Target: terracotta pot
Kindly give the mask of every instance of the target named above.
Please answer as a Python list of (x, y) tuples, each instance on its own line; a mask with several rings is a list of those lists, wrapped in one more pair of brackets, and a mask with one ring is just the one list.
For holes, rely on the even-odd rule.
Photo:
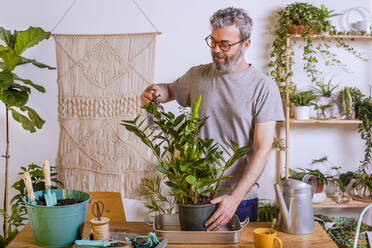
[(309, 34), (311, 35), (315, 33), (314, 32), (311, 27), (310, 25), (297, 25), (293, 27), (288, 27), (287, 29), (287, 33), (290, 34), (302, 34), (306, 31), (304, 30), (309, 30)]
[[(319, 193), (323, 192), (324, 188), (324, 183), (319, 181), (317, 181), (317, 184), (316, 189), (314, 193)], [(311, 181), (310, 181), (307, 183), (311, 185)]]

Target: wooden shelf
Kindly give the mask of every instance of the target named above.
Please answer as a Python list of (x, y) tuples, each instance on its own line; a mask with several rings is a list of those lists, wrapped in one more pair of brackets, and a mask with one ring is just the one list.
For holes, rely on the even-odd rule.
[(304, 120), (300, 120), (290, 119), (290, 123), (293, 124), (359, 124), (363, 122), (360, 120), (353, 120), (335, 119), (330, 119), (324, 120), (316, 119)]
[[(310, 35), (310, 37), (315, 38), (333, 39), (339, 38), (344, 39), (356, 39), (360, 40), (361, 39), (368, 40), (372, 39), (372, 36), (368, 35)], [(296, 35), (291, 35), (290, 38), (295, 39), (300, 39), (304, 38), (300, 35), (298, 34), (294, 34)]]
[(314, 203), (312, 204), (313, 208), (363, 208), (369, 204), (371, 203), (369, 203), (360, 201), (350, 200), (350, 202), (343, 204), (339, 204), (337, 203), (333, 200), (327, 197), (327, 198), (324, 202), (318, 203)]

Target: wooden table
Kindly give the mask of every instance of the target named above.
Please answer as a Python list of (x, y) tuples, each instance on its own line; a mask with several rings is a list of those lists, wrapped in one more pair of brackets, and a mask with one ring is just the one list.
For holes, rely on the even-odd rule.
[[(306, 248), (306, 247), (329, 248), (337, 248), (337, 246), (330, 238), (317, 222), (315, 224), (315, 233), (304, 235), (292, 235), (280, 232), (279, 231), (278, 236), (283, 242), (283, 247)], [(252, 248), (254, 247), (253, 238), (253, 229), (260, 227), (269, 227), (271, 223), (261, 223), (258, 222), (254, 223), (250, 223), (241, 230), (241, 240), (239, 244), (189, 244), (191, 245), (183, 244), (168, 244), (168, 248), (179, 248), (183, 247), (198, 248), (216, 248), (223, 247), (228, 248), (237, 247)], [(114, 222), (110, 224), (110, 231), (119, 231), (131, 233), (135, 233), (145, 235), (153, 229), (142, 222)], [(6, 248), (35, 248), (40, 246), (35, 245), (32, 235), (31, 229), (28, 223), (24, 228)], [(83, 236), (89, 234), (90, 230), (88, 225), (84, 230)]]

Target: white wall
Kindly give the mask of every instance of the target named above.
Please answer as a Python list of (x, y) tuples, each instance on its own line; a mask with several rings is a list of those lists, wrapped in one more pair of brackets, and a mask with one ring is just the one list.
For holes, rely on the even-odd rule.
[[(236, 0), (190, 0), (186, 1), (174, 0), (138, 0), (138, 2), (162, 34), (157, 40), (155, 82), (170, 82), (180, 76), (191, 66), (210, 62), (210, 52), (203, 39), (210, 33), (208, 20), (212, 13), (218, 9), (230, 6), (246, 8), (253, 18), (255, 24), (252, 39), (252, 44), (247, 54), (247, 60), (266, 72), (270, 45), (273, 38), (269, 32), (273, 24), (272, 14), (292, 1), (252, 0), (248, 1)], [(32, 92), (29, 105), (38, 111), (46, 121), (44, 128), (32, 135), (22, 129), (18, 123), (11, 121), (10, 133), (11, 137), (10, 184), (19, 179), (19, 167), (34, 162), (40, 164), (45, 158), (55, 162), (57, 150), (59, 130), (57, 116), (57, 94), (56, 71), (40, 70), (28, 65), (17, 70), (17, 73), (45, 86), (47, 93)], [(364, 144), (360, 139), (355, 126), (332, 127), (328, 126), (301, 126), (291, 130), (291, 151), (290, 158), (292, 167), (306, 167), (311, 160), (325, 154), (329, 155), (330, 160), (346, 169), (356, 168), (363, 155)], [(53, 33), (118, 33), (155, 31), (130, 0), (79, 0)], [(51, 30), (70, 5), (73, 0), (16, 0), (8, 1), (2, 0), (1, 5), (0, 25), (6, 28), (21, 30), (31, 26), (39, 26), (47, 30)], [(337, 50), (349, 65), (353, 73), (336, 77), (340, 83), (359, 86), (367, 95), (368, 91), (367, 82), (371, 83), (371, 62), (362, 64), (351, 56)], [(54, 40), (50, 39), (27, 51), (25, 55), (51, 65), (56, 65)], [(273, 184), (275, 180), (275, 155), (273, 153), (261, 179), (260, 197), (274, 199)], [(308, 1), (318, 6), (323, 2), (329, 8), (341, 12), (353, 6), (371, 7), (369, 0), (344, 1), (332, 0), (324, 1), (314, 0)], [(145, 210), (140, 202), (129, 200), (124, 201), (127, 220), (142, 220)], [(296, 76), (294, 80), (303, 88), (310, 83), (304, 76), (301, 64), (294, 66)], [(357, 41), (352, 43), (367, 56), (372, 59), (372, 43)], [(0, 163), (0, 201), (2, 209), (5, 160)], [(4, 141), (4, 108), (0, 108), (0, 141)], [(173, 102), (165, 107), (170, 110), (177, 110), (177, 104)], [(5, 154), (5, 142), (0, 142), (0, 153)], [(343, 28), (339, 18), (335, 18), (334, 23)], [(330, 74), (340, 73), (333, 69)], [(11, 197), (16, 192), (10, 191)]]

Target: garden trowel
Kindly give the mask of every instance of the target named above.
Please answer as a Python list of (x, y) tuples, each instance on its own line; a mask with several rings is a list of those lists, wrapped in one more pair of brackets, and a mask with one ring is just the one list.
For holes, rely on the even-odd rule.
[(35, 195), (33, 189), (31, 179), (29, 172), (25, 172), (23, 178), (27, 193), (28, 193), (28, 203), (33, 204), (37, 204), (35, 199)]
[(57, 204), (56, 194), (54, 192), (52, 193), (50, 189), (51, 188), (50, 169), (50, 165), (48, 160), (44, 160), (43, 163), (43, 169), (44, 175), (45, 181), (44, 179), (45, 187), (45, 192), (44, 196), (45, 200), (47, 206), (53, 206)]

